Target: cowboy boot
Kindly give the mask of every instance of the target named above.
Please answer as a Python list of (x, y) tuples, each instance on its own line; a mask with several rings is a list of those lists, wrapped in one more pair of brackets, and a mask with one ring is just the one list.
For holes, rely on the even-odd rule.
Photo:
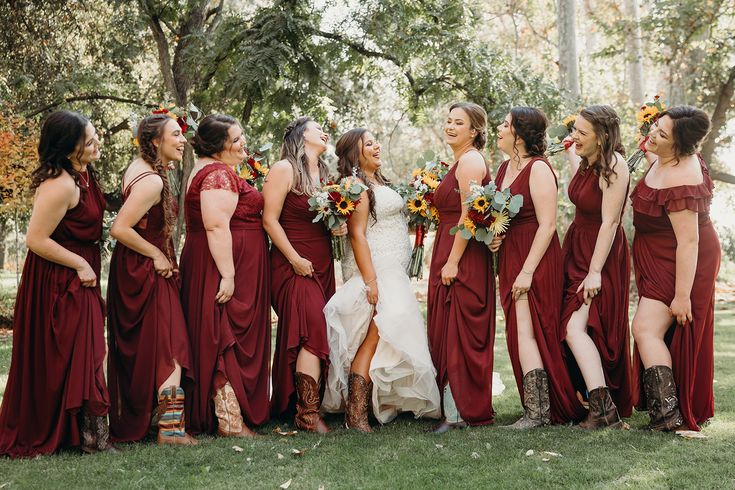
[(112, 445), (109, 440), (109, 427), (106, 416), (97, 416), (88, 414), (85, 409), (82, 416), (82, 425), (81, 429), (82, 441), (82, 451), (88, 454), (93, 454), (99, 452), (117, 453), (120, 451)]
[(627, 428), (627, 424), (621, 420), (618, 412), (607, 387), (602, 386), (590, 391), (589, 396), (589, 411), (585, 420), (579, 423), (578, 427), (584, 429), (596, 429), (605, 427), (620, 428)]
[(371, 433), (372, 431), (368, 419), (368, 407), (370, 403), (370, 395), (372, 391), (372, 383), (367, 383), (364, 377), (354, 372), (350, 372), (348, 378), (348, 399), (345, 412), (345, 424), (346, 428), (353, 428), (365, 433)]
[(646, 429), (660, 431), (674, 431), (685, 423), (678, 406), (678, 394), (671, 367), (657, 365), (644, 370), (643, 378), (644, 388), (646, 394), (648, 411), (651, 420)]
[(158, 430), (157, 443), (161, 445), (197, 445), (198, 441), (185, 432), (184, 392), (182, 387), (170, 386), (163, 389), (158, 398), (159, 402), (157, 413), (158, 423)]
[(549, 425), (550, 421), (550, 410), (549, 387), (548, 375), (544, 369), (537, 368), (527, 373), (523, 379), (524, 405), (524, 414), (518, 421), (507, 427), (515, 429), (527, 429)]
[(319, 384), (310, 376), (304, 373), (295, 372), (295, 380), (297, 396), (296, 406), (295, 425), (300, 429), (324, 434), (330, 432), (319, 412), (320, 403)]
[(253, 438), (257, 435), (247, 427), (243, 420), (241, 413), (241, 409), (234, 390), (228, 381), (220, 389), (216, 390), (214, 400), (215, 414), (218, 420), (218, 425), (217, 434), (222, 437), (246, 437)]

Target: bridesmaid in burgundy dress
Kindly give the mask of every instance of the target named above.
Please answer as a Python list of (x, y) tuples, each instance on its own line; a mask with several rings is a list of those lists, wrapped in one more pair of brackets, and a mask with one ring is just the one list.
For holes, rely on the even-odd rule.
[[(633, 243), (633, 258), (640, 299), (633, 323), (633, 333), (635, 341), (635, 382), (640, 388), (638, 404), (647, 407), (651, 419), (648, 429), (671, 431), (683, 426), (695, 431), (714, 414), (713, 377), (714, 291), (720, 263), (721, 249), (717, 234), (708, 215), (714, 186), (704, 161), (695, 151), (710, 129), (709, 117), (703, 111), (689, 106), (678, 106), (665, 111), (654, 125), (646, 143), (647, 157), (654, 162), (631, 194), (636, 234)], [(641, 384), (638, 375), (644, 368)]]
[[(271, 167), (263, 191), (265, 203), (263, 223), (273, 243), (271, 257), (273, 274), (272, 303), (278, 317), (278, 328), (273, 366), (273, 386), (272, 415), (278, 416), (295, 411), (295, 424), (299, 429), (327, 433), (328, 429), (319, 412), (323, 381), (326, 377), (329, 360), (329, 347), (323, 309), (335, 291), (334, 265), (328, 231), (321, 222), (313, 224), (315, 213), (309, 210), (308, 197), (319, 189), (320, 181), (328, 180), (328, 169), (321, 157), (327, 146), (328, 136), (316, 122), (307, 117), (301, 117), (289, 124), (285, 131), (280, 160)], [(346, 226), (342, 226), (337, 233), (346, 234)]]
[(176, 220), (173, 200), (166, 171), (167, 164), (182, 159), (186, 140), (177, 121), (163, 114), (146, 116), (140, 123), (136, 134), (141, 154), (125, 171), (122, 184), (123, 205), (109, 233), (117, 240), (111, 261), (108, 288), (108, 312), (109, 344), (108, 371), (112, 409), (110, 416), (111, 437), (114, 441), (129, 442), (142, 440), (149, 432), (153, 410), (157, 404), (158, 444), (196, 444), (195, 440), (186, 434), (183, 412), (185, 391), (181, 388), (182, 373), (189, 376), (189, 343), (179, 295), (178, 274), (171, 236)]
[(263, 198), (257, 190), (235, 174), (233, 167), (246, 158), (245, 143), (242, 128), (233, 117), (222, 115), (210, 115), (202, 120), (191, 143), (199, 157), (189, 178), (185, 202), (186, 240), (181, 258), (182, 300), (192, 347), (192, 363), (196, 384), (187, 391), (186, 407), (189, 425), (194, 432), (216, 432), (219, 436), (254, 437), (254, 433), (248, 426), (264, 424), (269, 417), (270, 305), (270, 269), (266, 237), (262, 225)]
[(62, 447), (79, 446), (86, 452), (113, 450), (108, 440), (109, 432), (107, 421), (109, 398), (104, 376), (105, 341), (104, 336), (104, 306), (98, 281), (100, 274), (100, 243), (105, 202), (91, 163), (100, 158), (99, 141), (95, 129), (86, 118), (76, 112), (58, 111), (49, 115), (43, 124), (38, 149), (40, 163), (33, 173), (31, 187), (36, 192), (26, 239), (28, 250), (14, 311), (12, 357), (8, 380), (0, 409), (0, 453), (15, 458), (50, 454)]
[(563, 247), (566, 295), (562, 309), (562, 332), (573, 355), (567, 359), (579, 390), (589, 392), (589, 413), (579, 427), (589, 429), (611, 426), (626, 427), (619, 416), (629, 417), (632, 411), (632, 393), (628, 309), (630, 262), (628, 246), (621, 222), (628, 190), (629, 174), (620, 142), (619, 119), (612, 107), (596, 105), (582, 110), (577, 118), (571, 137), (574, 143), (567, 151), (573, 177), (568, 188), (569, 199), (576, 205), (575, 218), (565, 236)]
[(556, 177), (550, 165), (543, 156), (546, 149), (546, 117), (540, 110), (529, 107), (514, 107), (498, 129), (498, 146), (510, 159), (502, 163), (495, 179), (498, 189), (510, 189), (511, 194), (523, 196), (523, 205), (520, 211), (512, 220), (504, 239), (496, 238), (491, 245), (491, 250), (499, 250), (498, 270), (500, 297), (506, 320), (506, 335), (509, 353), (525, 414), (510, 427), (524, 429), (581, 419), (585, 414), (567, 372), (561, 348), (562, 335), (560, 326), (563, 279), (561, 247), (556, 231), (557, 188)]
[(451, 106), (444, 130), (447, 143), (451, 146), (456, 161), (435, 192), (435, 202), (440, 218), (433, 249), (428, 289), (427, 321), (430, 350), (437, 372), (437, 381), (442, 397), (442, 421), (433, 431), (439, 433), (469, 425), (485, 425), (493, 422), (494, 414), (492, 403), (493, 353), (495, 329), (495, 288), (491, 257), (486, 246), (474, 240), (468, 241), (458, 234), (450, 235), (451, 228), (464, 222), (468, 211), (463, 202), (470, 190), (470, 181), (487, 183), (492, 179), (482, 152), (486, 143), (486, 111), (478, 105), (471, 103), (457, 103)]

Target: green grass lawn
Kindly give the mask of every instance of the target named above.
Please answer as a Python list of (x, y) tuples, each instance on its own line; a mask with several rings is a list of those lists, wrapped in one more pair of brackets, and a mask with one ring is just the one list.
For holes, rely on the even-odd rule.
[[(255, 441), (201, 437), (198, 447), (159, 447), (152, 443), (123, 446), (123, 454), (84, 456), (69, 452), (56, 456), (16, 461), (0, 458), (0, 489), (22, 488), (113, 488), (275, 488), (291, 480), (290, 488), (515, 488), (563, 487), (644, 488), (733, 488), (735, 484), (735, 369), (735, 309), (718, 308), (715, 338), (715, 417), (704, 430), (707, 440), (689, 440), (669, 434), (650, 433), (639, 430), (648, 420), (644, 413), (635, 414), (629, 421), (634, 430), (589, 432), (565, 427), (553, 427), (523, 432), (510, 431), (499, 427), (513, 422), (522, 413), (505, 346), (502, 322), (496, 342), (496, 368), (508, 388), (493, 401), (498, 414), (496, 426), (454, 431), (439, 437), (427, 432), (433, 422), (402, 417), (369, 436), (340, 429), (341, 417), (327, 418), (334, 432), (325, 436), (300, 433), (293, 437), (282, 437), (272, 433), (275, 422), (258, 429), (265, 436)], [(10, 338), (0, 338), (0, 373), (6, 373), (9, 366)], [(292, 454), (294, 449), (305, 451), (301, 457)], [(232, 449), (236, 444), (242, 451)]]

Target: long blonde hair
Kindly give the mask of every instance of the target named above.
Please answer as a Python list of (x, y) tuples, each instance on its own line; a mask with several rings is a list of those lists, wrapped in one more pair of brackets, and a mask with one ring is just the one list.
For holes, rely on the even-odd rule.
[[(305, 149), (304, 134), (307, 124), (313, 121), (311, 117), (304, 116), (297, 119), (288, 124), (284, 132), (284, 138), (281, 152), (280, 159), (290, 161), (293, 171), (293, 181), (292, 190), (297, 194), (301, 194), (312, 195), (320, 189), (320, 183), (313, 183), (310, 177), (308, 169), (309, 164)], [(318, 160), (319, 176), (321, 180), (327, 181), (329, 177), (329, 171), (326, 163), (320, 156)]]

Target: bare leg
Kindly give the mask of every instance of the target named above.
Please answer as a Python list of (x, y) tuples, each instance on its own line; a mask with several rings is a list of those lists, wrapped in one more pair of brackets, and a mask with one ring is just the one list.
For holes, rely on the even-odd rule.
[(601, 387), (606, 386), (600, 355), (592, 339), (587, 332), (587, 323), (589, 316), (590, 305), (583, 304), (578, 310), (573, 313), (567, 325), (567, 333), (566, 340), (573, 354), (583, 376), (588, 391)]
[(663, 339), (673, 320), (667, 305), (659, 301), (643, 297), (640, 301), (633, 320), (632, 332), (645, 369), (658, 365), (672, 367), (671, 355)]
[(371, 320), (366, 336), (362, 343), (358, 349), (351, 365), (350, 371), (360, 375), (365, 379), (368, 384), (371, 380), (369, 374), (370, 363), (376, 351), (379, 339), (379, 335), (377, 327), (375, 324), (374, 320)]
[(158, 395), (160, 396), (165, 388), (172, 386), (180, 387), (181, 376), (182, 370), (180, 364), (174, 359), (174, 369), (168, 378), (164, 381), (162, 385), (158, 387)]
[(318, 357), (304, 348), (301, 348), (297, 357), (296, 366), (296, 371), (309, 375), (312, 378), (318, 383), (319, 383), (321, 375), (321, 362)]
[(523, 375), (535, 369), (544, 369), (543, 363), (534, 334), (529, 304), (527, 294), (523, 294), (515, 303), (515, 308), (517, 321), (519, 357)]

